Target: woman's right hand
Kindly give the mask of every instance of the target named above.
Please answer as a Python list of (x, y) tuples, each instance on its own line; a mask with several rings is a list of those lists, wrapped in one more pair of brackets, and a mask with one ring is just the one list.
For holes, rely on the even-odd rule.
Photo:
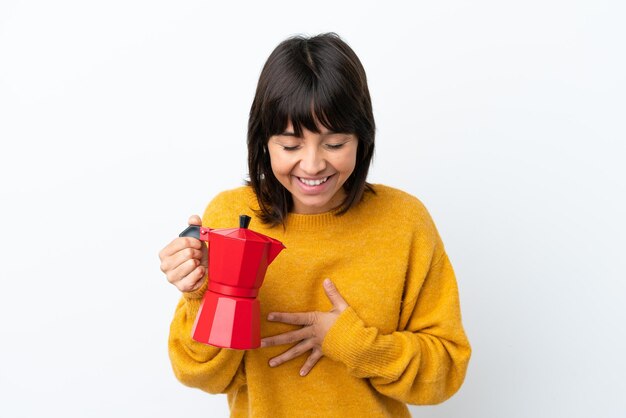
[[(208, 267), (208, 255), (207, 246), (201, 241), (195, 238), (187, 237), (178, 237), (160, 251), (159, 256), (161, 263), (160, 267), (162, 272), (166, 274), (167, 280), (175, 286), (182, 292), (191, 292), (197, 290), (203, 285)], [(188, 220), (188, 224), (201, 226), (201, 221), (200, 217), (196, 215), (192, 215)]]

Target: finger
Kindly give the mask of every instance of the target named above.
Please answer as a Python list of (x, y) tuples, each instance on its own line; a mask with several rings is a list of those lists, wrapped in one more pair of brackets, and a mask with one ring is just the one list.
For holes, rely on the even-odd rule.
[(170, 270), (166, 275), (169, 282), (175, 284), (183, 280), (199, 266), (200, 261), (196, 259), (189, 259), (175, 268)]
[(331, 280), (327, 278), (324, 281), (323, 285), (327, 296), (335, 308), (341, 312), (346, 309), (349, 305), (341, 295)]
[(204, 282), (205, 274), (206, 271), (204, 267), (198, 265), (193, 271), (178, 282), (173, 284), (181, 291), (184, 292), (190, 292), (196, 290), (201, 287)]
[(299, 356), (308, 351), (312, 348), (312, 344), (309, 340), (305, 340), (300, 343), (294, 346), (280, 355), (269, 360), (270, 367), (276, 367), (294, 358)]
[[(184, 248), (175, 254), (167, 257), (162, 261), (161, 266), (161, 270), (166, 274), (170, 271), (176, 268), (185, 262), (191, 259), (203, 260), (204, 254), (203, 250), (192, 248)], [(205, 265), (204, 262), (200, 264)]]
[(188, 221), (188, 225), (195, 225), (200, 226), (202, 225), (202, 221), (200, 217), (197, 215), (193, 215), (189, 217)]
[(172, 255), (185, 248), (189, 248), (202, 249), (203, 245), (201, 241), (195, 238), (187, 237), (178, 237), (172, 241), (164, 248), (160, 251), (159, 256), (161, 260)]
[(314, 336), (313, 330), (309, 327), (305, 327), (300, 329), (264, 338), (261, 341), (261, 347), (266, 347), (293, 343), (301, 341), (310, 338)]
[(316, 348), (315, 348), (309, 356), (303, 365), (300, 371), (300, 376), (306, 376), (315, 365), (323, 356), (323, 355), (322, 351)]
[(273, 312), (268, 315), (268, 320), (274, 322), (279, 322), (296, 325), (311, 325), (315, 323), (317, 318), (317, 313), (315, 312), (291, 313)]

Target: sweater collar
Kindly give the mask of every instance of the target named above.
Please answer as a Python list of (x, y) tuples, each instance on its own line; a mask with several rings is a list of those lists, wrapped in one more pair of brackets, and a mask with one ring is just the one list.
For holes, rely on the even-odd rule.
[(308, 214), (288, 213), (285, 224), (288, 232), (290, 229), (299, 230), (310, 230), (314, 229), (325, 228), (342, 222), (346, 216), (349, 216), (349, 213), (339, 216), (335, 215), (339, 210), (334, 210), (317, 214)]

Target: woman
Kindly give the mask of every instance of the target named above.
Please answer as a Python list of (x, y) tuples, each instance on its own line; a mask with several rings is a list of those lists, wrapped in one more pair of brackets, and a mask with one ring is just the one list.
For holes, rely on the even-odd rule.
[(249, 118), (248, 137), (249, 185), (218, 194), (208, 206), (201, 221), (194, 215), (188, 223), (219, 228), (233, 227), (240, 213), (253, 215), (250, 228), (284, 242), (286, 248), (268, 269), (260, 294), (262, 343), (259, 349), (244, 351), (221, 349), (193, 341), (189, 335), (207, 284), (207, 251), (199, 240), (178, 237), (160, 252), (161, 268), (170, 282), (183, 292), (170, 328), (169, 352), (175, 374), (182, 383), (213, 393), (227, 393), (232, 416), (285, 417), (310, 416), (410, 416), (406, 404), (432, 404), (442, 402), (456, 392), (463, 382), (471, 350), (462, 326), (457, 287), (454, 273), (432, 219), (420, 201), (407, 193), (382, 185), (371, 185), (365, 182), (374, 150), (375, 125), (364, 69), (352, 49), (333, 33), (308, 38), (294, 37), (282, 42), (271, 54), (262, 70)]

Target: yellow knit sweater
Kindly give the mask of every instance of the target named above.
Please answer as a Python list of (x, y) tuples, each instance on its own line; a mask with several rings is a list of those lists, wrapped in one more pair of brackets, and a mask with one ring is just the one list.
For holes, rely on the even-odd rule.
[(237, 227), (239, 214), (252, 215), (251, 229), (280, 240), (287, 247), (269, 267), (259, 297), (261, 308), (261, 337), (271, 336), (297, 328), (291, 325), (265, 321), (269, 312), (329, 311), (332, 307), (321, 286), (324, 278), (330, 278), (350, 306), (339, 317), (326, 336), (322, 348), (324, 355), (307, 376), (301, 378), (299, 371), (308, 353), (275, 368), (268, 367), (269, 359), (285, 351), (289, 346), (269, 347), (245, 351), (222, 349), (195, 342), (189, 336), (206, 286), (195, 292), (184, 294), (177, 307), (170, 329), (169, 352), (175, 375), (182, 383), (212, 393), (227, 393), (232, 417), (410, 417), (406, 404), (432, 404), (442, 402), (456, 392), (463, 382), (470, 355), (470, 347), (462, 326), (458, 294), (454, 273), (432, 219), (419, 200), (401, 191), (375, 184), (376, 194), (367, 193), (362, 202), (341, 217), (330, 213), (310, 215), (288, 214), (286, 227), (267, 228), (253, 214), (258, 205), (251, 189), (244, 187), (221, 193), (208, 206), (203, 217), (203, 225), (215, 228)]

